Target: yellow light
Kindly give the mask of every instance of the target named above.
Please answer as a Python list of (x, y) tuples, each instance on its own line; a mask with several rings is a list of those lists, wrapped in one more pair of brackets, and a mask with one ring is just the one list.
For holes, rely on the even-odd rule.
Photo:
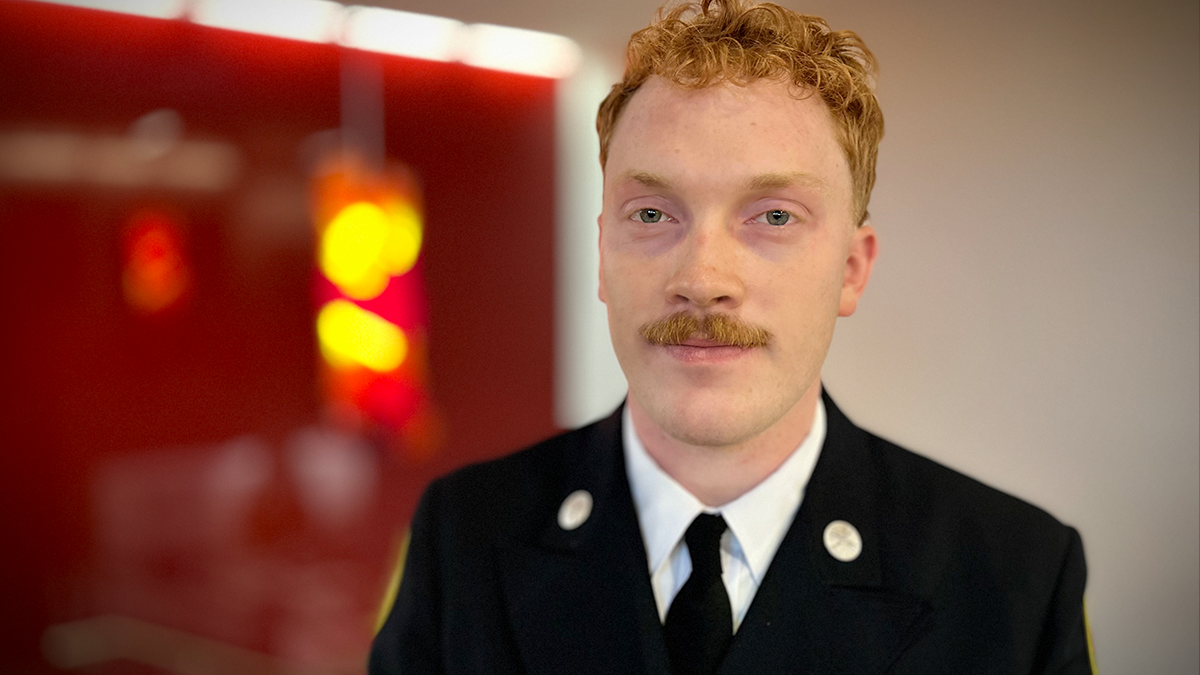
[(389, 225), (388, 234), (382, 253), (382, 261), (384, 266), (391, 275), (399, 276), (409, 272), (417, 260), (422, 242), (422, 227), (420, 216), (411, 204), (397, 200), (388, 204)]
[(376, 204), (364, 201), (356, 202), (342, 209), (333, 219), (322, 235), (319, 262), (322, 272), (349, 297), (360, 300), (371, 299), (378, 296), (387, 286), (390, 276), (397, 276), (407, 273), (417, 261), (422, 241), (422, 226), (419, 215), (410, 203), (394, 199), (386, 204), (386, 211)]
[(345, 293), (354, 299), (368, 299), (378, 296), (387, 285), (388, 276), (379, 263), (390, 229), (388, 215), (377, 205), (367, 202), (356, 202), (342, 209), (325, 230), (322, 237), (320, 255), (320, 266), (323, 273)]
[(401, 329), (379, 316), (345, 300), (334, 300), (324, 306), (317, 316), (317, 330), (320, 347), (325, 358), (332, 366), (339, 367), (357, 364), (378, 372), (387, 372), (396, 369), (405, 359), (408, 349), (407, 339)]

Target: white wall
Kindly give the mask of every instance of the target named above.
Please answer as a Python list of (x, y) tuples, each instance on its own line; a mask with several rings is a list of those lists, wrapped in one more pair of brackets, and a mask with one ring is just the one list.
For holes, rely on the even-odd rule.
[(598, 298), (598, 232), (597, 219), (602, 207), (601, 189), (602, 175), (598, 160), (599, 146), (595, 123), (598, 106), (622, 73), (592, 52), (574, 76), (559, 83), (557, 92), (558, 222), (556, 248), (557, 257), (556, 360), (556, 421), (563, 429), (579, 426), (610, 413), (624, 397), (627, 386), (611, 347), (605, 308)]
[[(1106, 673), (1195, 673), (1200, 671), (1200, 89), (1200, 23), (1195, 2), (1022, 2), (999, 3), (790, 0), (784, 4), (861, 33), (883, 64), (879, 93), (888, 124), (871, 211), (882, 245), (881, 258), (859, 313), (841, 323), (823, 375), (830, 390), (851, 417), (870, 429), (1040, 505), (1081, 530), (1090, 564), (1088, 602), (1101, 670)], [(600, 186), (594, 146), (594, 106), (610, 81), (577, 88), (593, 99), (560, 119), (581, 164), (564, 167), (569, 183), (560, 246), (585, 248), (563, 257), (561, 421), (573, 424), (607, 413), (624, 388), (603, 331), (603, 308), (595, 298), (595, 226)], [(654, 6), (652, 1), (616, 3), (631, 20), (625, 34), (641, 27)], [(591, 74), (617, 70), (611, 57)], [(579, 12), (603, 13), (602, 5), (590, 4)]]

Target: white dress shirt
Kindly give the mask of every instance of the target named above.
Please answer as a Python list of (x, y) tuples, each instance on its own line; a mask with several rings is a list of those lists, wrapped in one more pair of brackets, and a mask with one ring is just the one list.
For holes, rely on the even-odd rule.
[(740, 626), (767, 569), (797, 512), (826, 435), (826, 415), (823, 402), (818, 400), (810, 431), (794, 452), (769, 476), (745, 494), (722, 506), (708, 507), (662, 470), (649, 455), (634, 429), (628, 405), (623, 413), (623, 442), (627, 474), (645, 545), (652, 585), (660, 620), (664, 623), (669, 606), (691, 572), (691, 560), (683, 536), (693, 519), (702, 512), (721, 514), (729, 527), (721, 539), (722, 578), (730, 599), (735, 633)]

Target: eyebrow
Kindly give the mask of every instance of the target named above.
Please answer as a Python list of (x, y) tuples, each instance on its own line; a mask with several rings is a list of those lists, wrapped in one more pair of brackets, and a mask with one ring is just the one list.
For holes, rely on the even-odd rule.
[[(824, 181), (811, 174), (800, 172), (788, 172), (784, 173), (767, 173), (752, 177), (746, 183), (747, 190), (757, 191), (781, 189), (798, 185), (819, 189), (823, 189), (826, 185)], [(624, 178), (635, 182), (647, 188), (664, 190), (673, 188), (671, 182), (664, 177), (653, 173), (641, 171), (630, 171), (625, 174)]]
[(768, 173), (753, 177), (747, 183), (747, 189), (754, 191), (780, 189), (799, 185), (812, 188), (821, 189), (825, 187), (825, 182), (816, 176), (801, 172), (790, 172), (786, 173)]
[(638, 183), (645, 187), (655, 189), (669, 189), (672, 187), (669, 181), (663, 177), (653, 173), (638, 171), (632, 171), (625, 174), (625, 178)]

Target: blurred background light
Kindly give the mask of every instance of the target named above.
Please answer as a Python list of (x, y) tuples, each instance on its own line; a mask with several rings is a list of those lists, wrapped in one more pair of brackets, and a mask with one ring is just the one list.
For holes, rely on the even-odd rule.
[(399, 276), (409, 271), (415, 263), (419, 254), (422, 236), (420, 218), (415, 209), (405, 201), (391, 200), (383, 206), (367, 201), (357, 201), (343, 208), (330, 222), (321, 235), (319, 265), (324, 275), (349, 297), (359, 300), (367, 300), (377, 297), (383, 292), (392, 276)]
[(406, 461), (425, 461), (437, 453), (445, 438), (443, 417), (429, 385), (429, 324), (425, 286), (419, 262), (423, 254), (424, 224), (422, 189), (413, 168), (390, 159), (383, 168), (370, 165), (356, 148), (334, 147), (316, 164), (313, 174), (311, 216), (316, 235), (314, 288), (317, 311), (317, 341), (322, 355), (319, 366), (325, 408), (337, 418), (351, 420), (348, 427), (367, 429)]
[(461, 58), (464, 63), (478, 67), (552, 78), (564, 77), (575, 71), (581, 59), (581, 52), (575, 42), (562, 36), (536, 31), (485, 24), (475, 24), (467, 27), (461, 43), (464, 51)]
[(187, 0), (42, 0), (52, 3), (82, 8), (109, 11), (155, 18), (173, 19), (182, 16)]
[(48, 628), (43, 637), (41, 647), (49, 663), (63, 670), (110, 665), (114, 661), (138, 664), (182, 675), (208, 675), (218, 673), (287, 673), (296, 671), (286, 663), (262, 654), (153, 623), (119, 615), (107, 615), (54, 625)]
[(319, 257), (320, 267), (325, 276), (350, 297), (361, 300), (377, 297), (387, 285), (389, 277), (379, 264), (388, 232), (387, 216), (381, 208), (375, 204), (360, 201), (347, 206), (336, 215), (322, 235)]
[(385, 204), (388, 220), (387, 236), (381, 254), (381, 260), (388, 273), (394, 276), (406, 274), (414, 266), (419, 255), (422, 241), (422, 230), (421, 217), (410, 201), (392, 199)]
[(327, 361), (336, 368), (357, 364), (377, 372), (388, 372), (396, 369), (406, 358), (408, 347), (407, 339), (399, 327), (347, 300), (334, 300), (324, 306), (317, 316), (317, 331), (320, 347)]
[(138, 153), (146, 159), (151, 160), (166, 155), (178, 144), (182, 137), (184, 124), (182, 116), (176, 111), (169, 108), (160, 108), (145, 114), (134, 121), (129, 127), (128, 134)]
[(184, 246), (182, 228), (168, 216), (155, 212), (143, 212), (134, 216), (125, 231), (125, 251), (122, 281), (124, 295), (129, 306), (138, 313), (151, 314), (163, 311), (181, 300), (190, 285), (191, 273)]
[(314, 42), (327, 42), (338, 35), (345, 9), (342, 5), (326, 0), (203, 0), (193, 5), (191, 12), (192, 20), (203, 25), (271, 36)]
[(241, 172), (241, 152), (229, 142), (214, 140), (175, 140), (168, 142), (161, 138), (151, 139), (141, 136), (122, 136), (107, 134), (87, 134), (74, 131), (14, 130), (0, 133), (0, 178), (24, 182), (68, 183), (83, 182), (112, 187), (131, 188), (158, 187), (209, 192), (223, 191), (234, 184)]
[(241, 173), (241, 154), (236, 146), (226, 142), (193, 140), (180, 142), (170, 154), (162, 159), (159, 170), (151, 181), (165, 187), (214, 192), (225, 190), (233, 186)]
[(341, 44), (360, 49), (409, 57), (440, 61), (450, 61), (456, 58), (463, 24), (459, 21), (443, 17), (413, 13), (376, 7), (352, 7), (349, 11)]
[(0, 177), (20, 181), (43, 182), (68, 182), (81, 178), (85, 139), (82, 134), (67, 132), (12, 131), (7, 133), (0, 133)]
[(466, 25), (454, 19), (376, 7), (347, 6), (328, 0), (198, 0), (188, 3), (184, 0), (41, 0), (48, 2), (163, 18), (180, 18), (186, 5), (191, 20), (207, 26), (310, 42), (336, 42), (356, 49), (437, 61), (459, 61), (475, 67), (550, 78), (566, 78), (576, 70), (582, 59), (582, 52), (574, 41), (561, 35), (489, 24)]

